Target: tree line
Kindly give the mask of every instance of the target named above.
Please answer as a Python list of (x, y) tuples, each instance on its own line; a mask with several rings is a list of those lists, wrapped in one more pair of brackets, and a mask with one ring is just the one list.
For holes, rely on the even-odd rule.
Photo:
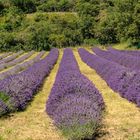
[[(133, 45), (140, 47), (140, 1), (138, 0), (90, 0), (4, 0), (6, 1), (0, 0), (0, 17), (5, 17), (4, 20), (0, 24), (0, 37), (3, 37), (0, 40), (0, 49), (4, 47), (3, 51), (8, 47), (12, 46), (12, 48), (23, 48), (26, 50), (27, 48), (36, 49), (33, 47), (37, 42), (36, 48), (37, 50), (46, 49), (53, 47), (62, 47), (79, 45), (84, 43), (89, 44), (93, 44), (97, 43), (104, 44), (108, 44), (124, 42), (128, 42), (130, 46)], [(33, 20), (35, 21), (28, 24), (26, 18), (26, 14), (31, 14), (36, 12), (36, 19)], [(46, 12), (65, 12), (68, 14), (50, 14), (51, 16), (44, 17), (44, 15), (39, 13), (43, 13)], [(19, 38), (20, 34), (27, 34)], [(38, 34), (40, 32), (37, 38), (35, 34)]]

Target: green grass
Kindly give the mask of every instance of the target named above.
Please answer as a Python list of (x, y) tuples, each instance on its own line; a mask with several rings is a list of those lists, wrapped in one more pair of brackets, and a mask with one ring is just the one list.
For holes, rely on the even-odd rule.
[(131, 46), (131, 48), (127, 42), (123, 42), (125, 43), (121, 43), (113, 45), (112, 47), (120, 50), (135, 50), (138, 49), (134, 46)]
[(43, 12), (39, 11), (41, 12), (30, 13), (32, 14), (26, 14), (27, 21), (28, 20), (34, 20), (34, 18), (38, 15), (42, 14), (43, 15), (51, 15), (49, 16), (54, 15), (68, 15), (66, 14), (70, 15), (68, 14), (77, 15), (78, 16), (76, 12)]
[(98, 130), (99, 126), (99, 124), (97, 127), (97, 124), (93, 122), (89, 122), (89, 123), (81, 125), (77, 124), (74, 125), (70, 127), (64, 127), (60, 128), (62, 132), (63, 135), (69, 139), (74, 140), (81, 140), (82, 138), (86, 138), (91, 139), (93, 137), (93, 133), (95, 135)]
[(0, 92), (0, 98), (2, 101), (6, 103), (9, 99), (10, 97), (4, 93), (2, 92)]

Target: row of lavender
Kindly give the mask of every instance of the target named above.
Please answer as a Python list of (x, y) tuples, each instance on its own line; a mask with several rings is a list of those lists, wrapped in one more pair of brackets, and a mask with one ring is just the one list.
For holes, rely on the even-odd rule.
[(77, 63), (75, 59), (71, 49), (65, 49), (64, 54), (62, 60), (60, 64), (59, 70), (57, 74), (55, 82), (51, 91), (51, 93), (47, 102), (46, 109), (47, 112), (54, 121), (55, 125), (63, 131), (65, 135), (74, 139), (78, 138), (89, 137), (95, 132), (101, 121), (102, 116), (102, 112), (104, 108), (104, 102), (102, 96), (92, 83), (92, 82), (88, 80), (85, 76), (81, 74)]
[(49, 75), (50, 72), (57, 60), (59, 54), (58, 49), (53, 49), (49, 54), (49, 55), (42, 60), (36, 63), (24, 71), (19, 74), (14, 75), (9, 77), (5, 79), (0, 81), (0, 116), (7, 113), (25, 109), (28, 103), (33, 97), (37, 90), (41, 85), (45, 77)]
[(45, 51), (40, 52), (35, 58), (34, 58), (28, 61), (24, 62), (20, 64), (18, 64), (12, 68), (4, 72), (1, 72), (0, 75), (0, 80), (1, 80), (8, 77), (9, 76), (16, 74), (26, 69), (30, 66), (31, 66), (35, 63), (41, 60), (41, 58), (45, 53)]
[(13, 54), (0, 60), (0, 65), (4, 63), (7, 63), (15, 59), (19, 56), (24, 53), (24, 51), (20, 51), (18, 52)]
[(134, 103), (136, 103), (140, 108), (140, 72), (133, 71), (116, 63), (100, 57), (96, 55), (90, 53), (83, 49), (79, 49), (79, 53), (83, 61), (92, 68), (96, 70), (96, 71), (107, 83), (112, 89), (118, 92), (121, 96)]
[(121, 52), (123, 54), (132, 55), (130, 56), (140, 57), (140, 51), (138, 50), (118, 50), (110, 47), (110, 48), (107, 49), (109, 50), (113, 50), (114, 51)]
[(8, 52), (10, 53), (5, 53), (1, 55), (0, 56), (0, 60), (1, 60), (8, 56), (12, 54), (12, 52)]
[(104, 51), (98, 48), (93, 48), (92, 50), (99, 56), (104, 58), (110, 61), (113, 61), (130, 69), (133, 70), (139, 71), (140, 69), (140, 57), (137, 57), (122, 53), (120, 53), (120, 52), (113, 49), (107, 50), (109, 51)]
[(21, 63), (23, 61), (27, 59), (32, 55), (34, 54), (34, 51), (32, 51), (26, 54), (11, 61), (6, 63), (5, 62), (1, 64), (0, 65), (0, 71), (1, 71), (9, 67), (16, 65), (17, 63)]

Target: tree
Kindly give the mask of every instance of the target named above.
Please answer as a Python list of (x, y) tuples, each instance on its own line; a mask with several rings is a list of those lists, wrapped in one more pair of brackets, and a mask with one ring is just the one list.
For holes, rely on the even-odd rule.
[(1, 15), (4, 8), (4, 6), (1, 0), (0, 3), (0, 15)]
[(83, 25), (82, 30), (84, 38), (94, 38), (94, 29), (96, 25), (95, 22), (96, 24), (97, 17), (99, 13), (100, 9), (100, 2), (97, 0), (87, 0), (89, 1), (85, 0), (79, 0), (77, 4), (77, 8), (76, 9), (79, 15), (83, 21)]
[(36, 7), (35, 3), (31, 0), (11, 0), (14, 6), (15, 5), (16, 6), (24, 12), (27, 13), (31, 13), (36, 11)]

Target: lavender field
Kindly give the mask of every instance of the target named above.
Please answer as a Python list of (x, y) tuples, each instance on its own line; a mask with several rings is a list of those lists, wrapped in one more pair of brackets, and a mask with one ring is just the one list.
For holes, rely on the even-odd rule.
[(48, 52), (43, 51), (37, 52), (33, 51), (29, 52), (20, 51), (16, 53), (6, 53), (0, 54), (0, 140), (78, 140), (90, 140), (94, 139), (101, 140), (140, 140), (140, 60), (140, 51), (126, 51), (109, 48), (104, 50), (97, 47), (91, 48), (80, 48), (75, 49), (71, 48), (61, 49), (52, 49)]

